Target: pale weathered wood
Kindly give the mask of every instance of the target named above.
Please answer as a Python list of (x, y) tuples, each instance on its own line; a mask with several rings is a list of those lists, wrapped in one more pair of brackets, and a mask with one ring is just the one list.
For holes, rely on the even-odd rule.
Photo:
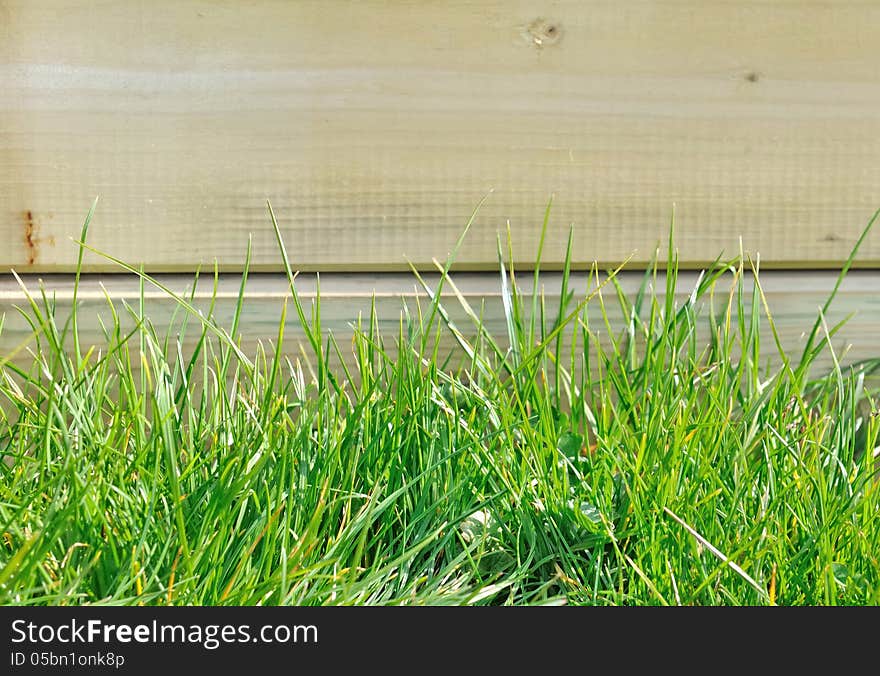
[[(76, 258), (74, 238), (95, 194), (102, 198), (91, 236), (99, 249), (155, 270), (181, 270), (217, 259), (229, 270), (241, 264), (249, 231), (254, 233), (256, 268), (277, 268), (278, 259), (264, 203), (272, 199), (298, 268), (344, 270), (403, 268), (407, 258), (422, 266), (445, 256), (480, 197), (494, 187), (458, 259), (464, 267), (491, 268), (497, 232), (508, 218), (523, 261), (532, 258), (545, 202), (556, 193), (546, 260), (559, 263), (569, 223), (576, 227), (575, 252), (577, 261), (646, 261), (665, 232), (674, 201), (682, 256), (689, 265), (712, 259), (723, 250), (760, 252), (764, 266), (838, 266), (880, 199), (880, 61), (873, 54), (880, 31), (880, 2), (795, 0), (439, 1), (435, 2), (227, 0), (0, 0), (0, 269), (70, 270)], [(867, 241), (859, 265), (880, 265), (880, 236)], [(89, 255), (92, 269), (111, 267)]]
[[(333, 274), (321, 275), (321, 313), (324, 336), (332, 332), (347, 357), (351, 357), (352, 326), (361, 314), (366, 326), (374, 297), (379, 329), (392, 356), (405, 303), (414, 317), (418, 315), (418, 306), (427, 307), (427, 298), (410, 274)], [(790, 358), (798, 357), (821, 307), (834, 285), (836, 274), (827, 271), (801, 272), (764, 271), (761, 283), (783, 345)], [(825, 320), (829, 327), (852, 314), (848, 322), (831, 343), (842, 364), (880, 358), (880, 272), (858, 270), (849, 274)], [(90, 275), (83, 278), (79, 322), (83, 346), (106, 347), (99, 319), (111, 325), (104, 289), (115, 302), (126, 332), (135, 325), (123, 310), (122, 301), (138, 306), (138, 281), (134, 276)], [(241, 346), (252, 357), (259, 341), (268, 346), (276, 338), (287, 287), (283, 276), (263, 274), (250, 278), (241, 323)], [(35, 348), (31, 330), (13, 306), (26, 307), (26, 296), (9, 275), (0, 276), (0, 317), (6, 316), (0, 336), (0, 361), (18, 348), (13, 361), (24, 364), (31, 359), (27, 350)], [(475, 309), (483, 308), (484, 324), (503, 344), (506, 331), (498, 276), (484, 273), (461, 273), (454, 276), (457, 286)], [(146, 313), (159, 336), (177, 335), (183, 313), (179, 313), (169, 331), (177, 304), (164, 293), (147, 284), (145, 298)], [(231, 275), (221, 275), (214, 314), (221, 326), (230, 327), (241, 278)], [(69, 316), (73, 280), (67, 275), (50, 275), (42, 278), (47, 294), (56, 300), (59, 325)], [(303, 333), (289, 307), (284, 354), (303, 355)], [(473, 327), (447, 286), (442, 303), (464, 334), (473, 335)], [(549, 314), (554, 313), (559, 304), (559, 273), (542, 273), (541, 282)], [(762, 317), (762, 353), (771, 367), (780, 363), (766, 317)], [(194, 303), (204, 313), (209, 308), (213, 279), (204, 277), (197, 287)], [(606, 307), (615, 333), (625, 327), (613, 292), (604, 292)], [(620, 286), (632, 298), (642, 281), (642, 273), (627, 270), (619, 275)], [(298, 288), (308, 310), (315, 297), (315, 278), (307, 274), (298, 277)], [(179, 293), (191, 288), (192, 278), (185, 275), (160, 275), (162, 283)], [(698, 276), (693, 273), (682, 273), (675, 291), (679, 303), (690, 295)], [(607, 345), (607, 336), (599, 312), (598, 299), (590, 304), (592, 328)], [(716, 287), (715, 309), (719, 312), (725, 305), (730, 286), (730, 276), (722, 279)], [(198, 334), (192, 321), (183, 338), (183, 351), (188, 352)], [(579, 274), (571, 281), (571, 288), (582, 295), (587, 288), (586, 274)], [(37, 294), (41, 285), (37, 277), (27, 276), (23, 280), (32, 294)], [(833, 365), (828, 349), (817, 362), (816, 373)], [(516, 278), (524, 292), (531, 292), (531, 276), (522, 274)], [(441, 344), (445, 353), (455, 348), (448, 330)], [(430, 286), (436, 289), (436, 275), (427, 275)], [(703, 335), (708, 325), (703, 304)], [(663, 290), (663, 274), (657, 280)]]

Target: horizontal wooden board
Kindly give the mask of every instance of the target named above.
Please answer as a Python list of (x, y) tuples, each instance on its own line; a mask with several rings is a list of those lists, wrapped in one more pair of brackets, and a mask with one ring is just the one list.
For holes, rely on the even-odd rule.
[[(367, 326), (371, 307), (375, 302), (377, 325), (389, 351), (393, 356), (405, 305), (414, 318), (420, 306), (426, 309), (428, 298), (411, 275), (393, 273), (377, 274), (328, 274), (320, 276), (321, 321), (324, 338), (333, 333), (347, 359), (352, 359), (351, 336), (360, 315)], [(832, 341), (835, 356), (843, 365), (880, 357), (880, 272), (854, 270), (845, 280), (825, 319), (828, 328), (850, 317)], [(765, 271), (761, 278), (767, 302), (783, 347), (793, 360), (799, 356), (806, 338), (837, 278), (830, 272), (799, 272)], [(133, 330), (135, 322), (124, 310), (123, 300), (136, 309), (140, 300), (138, 278), (118, 275), (84, 276), (80, 293), (79, 324), (84, 348), (107, 349), (102, 327), (113, 324), (106, 297), (113, 299), (125, 331)], [(241, 346), (246, 355), (253, 356), (260, 341), (267, 347), (277, 336), (283, 303), (289, 292), (283, 276), (259, 273), (249, 280), (240, 327)], [(4, 318), (0, 339), (0, 361), (10, 356), (15, 363), (27, 363), (36, 344), (30, 327), (15, 307), (26, 308), (28, 298), (11, 276), (0, 276), (0, 318)], [(181, 275), (160, 275), (162, 284), (180, 294), (192, 294), (194, 307), (207, 315), (214, 296), (213, 315), (221, 327), (231, 327), (241, 278), (232, 274), (220, 276), (215, 297), (212, 278), (203, 277), (192, 293), (192, 277)], [(499, 277), (484, 273), (460, 273), (452, 277), (461, 293), (474, 308), (483, 310), (484, 326), (503, 343), (506, 329)], [(160, 338), (169, 335), (173, 343), (178, 337), (185, 312), (164, 292), (148, 284), (145, 288), (145, 312)], [(55, 302), (59, 326), (69, 317), (73, 284), (69, 276), (51, 274), (41, 279), (25, 275), (24, 283), (32, 295), (39, 295), (40, 284)], [(443, 291), (443, 305), (464, 336), (474, 336), (475, 330), (449, 286)], [(303, 332), (289, 307), (284, 353), (294, 357), (307, 354)], [(553, 315), (559, 303), (560, 274), (542, 273), (540, 284), (548, 313)], [(618, 333), (626, 327), (613, 291), (608, 286), (602, 293), (613, 332)], [(780, 363), (766, 315), (761, 318), (762, 351), (770, 368)], [(297, 279), (299, 292), (309, 312), (316, 297), (315, 276), (303, 275)], [(643, 274), (627, 270), (617, 277), (622, 290), (632, 299), (643, 280)], [(605, 345), (609, 334), (600, 317), (598, 298), (590, 301), (591, 328)], [(676, 288), (676, 302), (685, 302), (698, 280), (695, 273), (682, 273)], [(726, 305), (730, 276), (717, 283), (715, 299), (717, 313)], [(188, 352), (198, 334), (196, 321), (190, 319), (189, 328), (183, 332), (182, 349)], [(570, 287), (581, 297), (588, 288), (586, 273), (574, 277)], [(448, 329), (440, 345), (446, 355), (457, 349)], [(817, 372), (833, 365), (832, 353), (827, 349), (817, 363)], [(529, 294), (533, 283), (530, 275), (519, 275), (516, 283)], [(708, 307), (699, 305), (703, 334), (708, 326)], [(425, 276), (430, 288), (436, 288), (437, 275)], [(666, 288), (662, 273), (658, 279), (658, 289)]]
[[(256, 269), (278, 269), (279, 260), (264, 202), (272, 199), (297, 268), (337, 270), (404, 269), (407, 259), (424, 267), (447, 254), (479, 199), (492, 189), (458, 258), (462, 268), (491, 268), (498, 234), (509, 223), (522, 261), (533, 259), (546, 201), (556, 194), (546, 252), (547, 264), (560, 264), (570, 223), (575, 226), (574, 260), (644, 263), (665, 236), (674, 203), (680, 256), (690, 266), (744, 249), (761, 257), (764, 267), (838, 266), (880, 200), (880, 61), (873, 54), (880, 31), (880, 3), (861, 0), (513, 0), (411, 2), (316, 0), (0, 0), (0, 270), (65, 271), (75, 266), (77, 249), (71, 244), (95, 195), (102, 196), (90, 239), (98, 249), (153, 270), (188, 270), (216, 259), (226, 270), (241, 266), (249, 233), (253, 233)], [(880, 235), (866, 242), (859, 265), (880, 266)], [(113, 267), (91, 253), (85, 261), (94, 271)]]

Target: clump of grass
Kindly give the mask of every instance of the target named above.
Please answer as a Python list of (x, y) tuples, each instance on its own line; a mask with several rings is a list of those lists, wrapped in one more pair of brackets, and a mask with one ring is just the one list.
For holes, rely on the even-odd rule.
[[(685, 303), (675, 302), (677, 264), (671, 244), (666, 280), (654, 264), (638, 293), (628, 298), (611, 273), (575, 273), (566, 259), (559, 307), (550, 307), (539, 290), (540, 250), (531, 294), (520, 292), (509, 248), (499, 245), (499, 270), (507, 327), (505, 335), (493, 336), (457, 289), (447, 261), (436, 289), (415, 273), (431, 300), (402, 320), (397, 335), (380, 335), (375, 315), (355, 326), (352, 351), (321, 330), (320, 302), (304, 306), (272, 213), (291, 293), (281, 312), (274, 348), (245, 354), (237, 341), (247, 273), (230, 327), (176, 294), (181, 318), (161, 336), (139, 307), (106, 298), (111, 314), (102, 350), (81, 344), (75, 310), (63, 321), (42, 289), (24, 311), (37, 342), (29, 368), (8, 360), (0, 366), (0, 534), (0, 602), (7, 604), (540, 604), (862, 604), (880, 601), (880, 500), (873, 468), (879, 425), (863, 378), (876, 364), (858, 364), (816, 377), (813, 366), (835, 332), (820, 314), (799, 356), (759, 342), (760, 325), (771, 322), (757, 275), (740, 259), (707, 268)], [(284, 358), (284, 335), (290, 321), (300, 325), (311, 351), (309, 364)], [(439, 287), (451, 290), (473, 325), (454, 326)], [(118, 261), (145, 286), (163, 288), (160, 281)], [(451, 333), (459, 345), (455, 355), (443, 354), (439, 337)], [(571, 292), (576, 274), (590, 276), (586, 295)], [(613, 304), (629, 319), (621, 328), (608, 317)], [(180, 348), (186, 331), (199, 336), (189, 354)], [(123, 332), (123, 317), (135, 320), (135, 331)]]

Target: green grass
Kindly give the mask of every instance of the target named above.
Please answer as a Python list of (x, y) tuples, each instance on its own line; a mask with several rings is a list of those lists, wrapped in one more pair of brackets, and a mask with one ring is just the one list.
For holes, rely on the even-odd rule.
[[(554, 311), (540, 294), (520, 292), (508, 245), (499, 243), (499, 284), (504, 293), (506, 335), (491, 335), (456, 290), (448, 261), (437, 289), (423, 282), (431, 300), (405, 314), (396, 335), (380, 335), (375, 316), (358, 322), (353, 341), (338, 343), (321, 328), (320, 303), (303, 305), (276, 224), (275, 229), (292, 290), (268, 347), (246, 355), (238, 345), (242, 302), (228, 327), (178, 295), (179, 320), (161, 336), (139, 306), (106, 299), (112, 315), (101, 351), (81, 343), (76, 315), (59, 320), (52, 298), (37, 290), (24, 310), (38, 344), (31, 362), (0, 360), (0, 602), (7, 604), (870, 604), (880, 602), (880, 497), (872, 459), (880, 426), (864, 378), (877, 364), (868, 362), (816, 375), (815, 363), (836, 330), (818, 316), (801, 353), (787, 355), (758, 339), (761, 326), (772, 328), (758, 279), (746, 260), (720, 262), (705, 271), (687, 301), (675, 303), (677, 266), (671, 245), (669, 276), (648, 269), (642, 290), (628, 298), (611, 274), (563, 272), (562, 307)], [(281, 350), (292, 323), (304, 330), (310, 363), (290, 362)], [(452, 326), (446, 302), (462, 303), (473, 324)], [(591, 293), (579, 297), (569, 291), (574, 274), (591, 275)], [(460, 345), (454, 356), (441, 352), (439, 337), (452, 334)], [(161, 283), (119, 261), (147, 289)], [(611, 305), (630, 319), (627, 325), (611, 325)], [(196, 348), (186, 355), (179, 347), (183, 335), (194, 336)], [(541, 251), (530, 264), (537, 282)]]

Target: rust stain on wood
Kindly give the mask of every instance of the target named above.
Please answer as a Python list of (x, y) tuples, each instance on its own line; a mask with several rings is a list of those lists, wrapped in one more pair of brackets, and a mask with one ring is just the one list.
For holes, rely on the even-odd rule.
[(26, 248), (26, 253), (27, 257), (26, 261), (28, 265), (34, 265), (38, 256), (38, 251), (36, 234), (37, 226), (34, 220), (33, 213), (30, 209), (23, 212), (24, 222), (24, 240)]

